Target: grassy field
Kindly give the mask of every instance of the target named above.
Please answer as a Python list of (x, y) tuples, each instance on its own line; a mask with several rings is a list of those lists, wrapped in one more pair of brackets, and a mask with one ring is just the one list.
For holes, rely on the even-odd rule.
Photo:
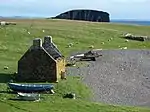
[[(125, 39), (121, 37), (123, 33), (130, 33), (150, 36), (149, 26), (137, 26), (116, 24), (106, 23), (97, 23), (76, 21), (56, 20), (21, 20), (7, 20), (18, 23), (16, 26), (6, 26), (0, 28), (0, 108), (2, 112), (71, 112), (69, 111), (76, 112), (78, 111), (83, 112), (150, 112), (150, 109), (134, 107), (119, 106), (103, 104), (94, 103), (89, 101), (89, 98), (92, 97), (90, 90), (86, 86), (82, 84), (79, 77), (68, 77), (67, 81), (62, 81), (55, 85), (56, 89), (55, 90), (57, 94), (53, 95), (42, 94), (43, 99), (39, 102), (12, 101), (10, 98), (14, 98), (16, 96), (13, 94), (9, 94), (6, 92), (7, 88), (6, 84), (13, 76), (12, 74), (17, 71), (17, 62), (24, 53), (32, 44), (32, 38), (43, 38), (44, 36), (51, 35), (53, 38), (53, 40), (60, 49), (65, 56), (68, 56), (70, 53), (83, 50), (88, 50), (92, 44), (95, 48), (101, 49), (119, 49), (122, 47), (126, 47), (130, 49), (150, 49), (150, 42), (145, 42), (133, 41), (129, 40), (129, 42), (125, 42)], [(62, 95), (68, 92), (74, 92), (77, 96), (77, 100), (63, 99)], [(73, 43), (74, 45), (70, 48), (67, 47), (68, 43)], [(4, 67), (8, 67), (8, 70), (4, 69)]]

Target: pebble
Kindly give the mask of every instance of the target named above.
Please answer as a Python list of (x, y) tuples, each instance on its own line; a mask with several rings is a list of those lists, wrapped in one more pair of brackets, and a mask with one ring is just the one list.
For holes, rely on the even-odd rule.
[(67, 44), (70, 46), (71, 46), (75, 45), (72, 43)]
[(28, 32), (29, 35), (32, 33)]
[(18, 73), (19, 72), (15, 72), (14, 75), (17, 75)]
[(75, 67), (77, 65), (75, 64), (72, 66)]
[(7, 100), (7, 98), (3, 98), (3, 100)]
[(129, 40), (125, 40), (125, 42), (129, 42)]
[(70, 44), (69, 46), (68, 44), (67, 48), (71, 48)]
[(92, 45), (90, 46), (88, 47), (90, 48), (94, 48), (94, 46)]
[(127, 47), (123, 47), (123, 49), (127, 49)]
[(104, 45), (104, 42), (100, 43), (103, 45)]
[(8, 66), (4, 66), (4, 68), (6, 71), (9, 67)]

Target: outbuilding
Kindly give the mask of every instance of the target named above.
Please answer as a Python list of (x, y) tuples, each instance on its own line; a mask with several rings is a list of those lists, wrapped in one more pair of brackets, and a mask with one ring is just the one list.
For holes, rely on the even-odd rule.
[(52, 42), (52, 37), (50, 36), (46, 36), (45, 38), (44, 36), (44, 41), (42, 44), (42, 40), (43, 39), (37, 38), (33, 40), (33, 44), (21, 58), (18, 62), (18, 73), (17, 78), (19, 81), (30, 82), (58, 82), (59, 80), (60, 79), (65, 77), (65, 58), (60, 52), (56, 45)]

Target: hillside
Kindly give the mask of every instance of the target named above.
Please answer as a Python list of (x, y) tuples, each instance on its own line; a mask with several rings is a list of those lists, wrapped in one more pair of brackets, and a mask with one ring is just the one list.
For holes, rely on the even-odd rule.
[[(6, 84), (13, 76), (12, 74), (17, 71), (17, 62), (24, 53), (32, 43), (32, 39), (36, 37), (42, 38), (47, 35), (51, 35), (53, 38), (53, 40), (60, 49), (65, 56), (69, 56), (72, 53), (79, 51), (88, 50), (92, 44), (95, 48), (110, 49), (119, 49), (122, 47), (126, 47), (130, 49), (150, 49), (150, 42), (144, 42), (129, 40), (129, 42), (125, 41), (125, 39), (121, 38), (123, 33), (130, 33), (150, 36), (149, 30), (150, 26), (138, 26), (126, 25), (107, 23), (97, 23), (78, 21), (54, 20), (32, 20), (30, 19), (26, 20), (20, 19), (22, 20), (7, 20), (12, 22), (16, 22), (18, 24), (15, 26), (2, 26), (0, 29), (0, 89), (0, 107), (1, 111), (6, 112), (13, 112), (11, 111), (20, 112), (47, 112), (51, 111), (64, 112), (70, 112), (70, 111), (74, 112), (78, 111), (83, 112), (93, 112), (97, 111), (102, 112), (149, 112), (150, 109), (134, 107), (119, 106), (113, 105), (109, 105), (91, 102), (87, 99), (90, 97), (90, 90), (86, 86), (82, 84), (79, 77), (68, 76), (68, 79), (57, 84), (55, 84), (56, 88), (56, 94), (52, 96), (46, 94), (42, 95), (43, 100), (39, 102), (27, 102), (13, 101), (8, 99), (15, 97), (15, 95), (6, 93), (7, 88)], [(76, 100), (62, 99), (63, 94), (70, 91), (76, 93), (78, 97)], [(72, 47), (68, 48), (68, 43), (73, 43)], [(8, 66), (8, 69), (3, 69)]]
[(89, 10), (85, 9), (80, 9), (76, 10), (71, 10), (60, 14), (53, 18), (54, 20), (54, 18), (58, 19), (62, 19), (77, 20), (89, 21), (96, 22), (110, 22), (110, 20), (109, 13), (101, 11), (96, 10), (92, 10), (88, 9)]

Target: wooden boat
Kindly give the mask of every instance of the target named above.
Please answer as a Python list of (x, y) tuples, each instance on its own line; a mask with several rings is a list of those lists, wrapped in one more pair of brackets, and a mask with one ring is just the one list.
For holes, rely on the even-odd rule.
[(97, 58), (100, 56), (102, 56), (102, 54), (100, 54), (97, 52), (101, 50), (94, 49), (96, 50), (91, 50), (83, 54), (81, 54), (75, 55), (70, 57), (71, 60), (78, 59), (80, 59), (81, 61), (84, 60), (82, 61), (87, 60), (92, 61), (96, 61), (96, 57)]
[(8, 85), (10, 88), (11, 89), (14, 91), (18, 92), (29, 93), (36, 92), (40, 92), (49, 91), (53, 89), (55, 87), (51, 84), (26, 84), (12, 83), (8, 83)]
[(33, 101), (39, 101), (40, 99), (40, 94), (30, 93), (24, 93), (18, 92), (17, 94), (19, 95), (17, 95), (20, 100)]

